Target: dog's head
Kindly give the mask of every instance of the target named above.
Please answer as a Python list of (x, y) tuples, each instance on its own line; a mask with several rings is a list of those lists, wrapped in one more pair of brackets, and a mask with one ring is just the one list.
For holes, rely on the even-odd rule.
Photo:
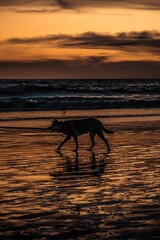
[(62, 132), (62, 122), (59, 121), (55, 119), (55, 120), (52, 121), (52, 125), (47, 129), (52, 131), (50, 132)]

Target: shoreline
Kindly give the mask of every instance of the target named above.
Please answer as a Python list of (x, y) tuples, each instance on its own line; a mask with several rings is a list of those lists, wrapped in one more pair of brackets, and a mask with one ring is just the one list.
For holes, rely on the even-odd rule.
[[(123, 117), (125, 116), (117, 117), (108, 117), (103, 116), (99, 117), (96, 117), (103, 123), (106, 128), (111, 128), (115, 130), (116, 131), (125, 131), (123, 132), (132, 131), (155, 131), (160, 129), (160, 116), (131, 116)], [(50, 133), (47, 129), (51, 124), (52, 117), (50, 118), (41, 118), (43, 119), (37, 118), (13, 119), (0, 121), (0, 129), (2, 132), (4, 128), (5, 131), (14, 131), (18, 130), (23, 131), (33, 131), (45, 133), (47, 134)], [(62, 121), (72, 119), (76, 119), (73, 117), (64, 118), (60, 117), (60, 121), (62, 118)], [(79, 118), (84, 118), (88, 116), (82, 116), (80, 117), (76, 117)]]
[(58, 118), (62, 119), (79, 118), (91, 117), (104, 118), (102, 117), (109, 118), (119, 118), (124, 117), (122, 118), (139, 117), (156, 117), (156, 118), (160, 117), (160, 109), (158, 108), (141, 108), (143, 109), (137, 108), (119, 108), (115, 109), (113, 108), (111, 109), (84, 109), (64, 110), (42, 110), (24, 111), (26, 110), (20, 111), (8, 111), (0, 112), (0, 122), (2, 121), (17, 120), (24, 120), (34, 119), (32, 120), (45, 119)]

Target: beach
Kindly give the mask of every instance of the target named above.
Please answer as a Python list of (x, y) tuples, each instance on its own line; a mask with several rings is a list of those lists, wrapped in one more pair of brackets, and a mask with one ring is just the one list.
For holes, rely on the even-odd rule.
[[(52, 113), (48, 112), (42, 118), (36, 117), (38, 113), (10, 113), (1, 114), (0, 129), (1, 136), (0, 149), (0, 206), (1, 210), (0, 217), (0, 238), (4, 240), (15, 239), (93, 239), (160, 239), (160, 176), (160, 167), (159, 162), (160, 144), (159, 140), (160, 132), (160, 115), (153, 114), (141, 116), (134, 114), (134, 116), (114, 116), (113, 111), (109, 117), (101, 112), (95, 112), (75, 111), (71, 114), (67, 112), (62, 117), (62, 113), (54, 111)], [(89, 116), (89, 113), (101, 120), (106, 128), (114, 131), (113, 135), (105, 135), (109, 142), (112, 151), (108, 154), (105, 145), (98, 137), (95, 138), (96, 144), (94, 151), (86, 151), (91, 144), (88, 133), (79, 137), (79, 153), (73, 152), (75, 141), (71, 140), (63, 147), (61, 152), (55, 152), (58, 146), (64, 138), (63, 134), (51, 133), (46, 129), (50, 126), (52, 117), (57, 115), (62, 120), (76, 117), (80, 118)]]
[(160, 60), (160, 30), (159, 26), (160, 18), (160, 1), (152, 0), (136, 0), (132, 1), (112, 0), (87, 1), (63, 0), (12, 0), (0, 1), (1, 34), (0, 39), (0, 240), (156, 240), (160, 240)]

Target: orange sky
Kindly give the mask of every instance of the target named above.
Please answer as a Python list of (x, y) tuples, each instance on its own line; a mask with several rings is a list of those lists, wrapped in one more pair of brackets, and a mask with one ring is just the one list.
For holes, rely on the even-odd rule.
[[(0, 73), (0, 78), (7, 78), (7, 62), (17, 62), (24, 63), (27, 61), (37, 62), (52, 61), (61, 61), (65, 64), (65, 61), (73, 61), (86, 62), (94, 59), (103, 65), (108, 63), (127, 62), (154, 62), (158, 65), (160, 60), (159, 53), (159, 49), (160, 33), (159, 29), (160, 21), (160, 4), (153, 0), (126, 1), (110, 0), (101, 0), (97, 1), (93, 0), (80, 1), (72, 0), (48, 0), (44, 1), (6, 0), (0, 2), (0, 20), (1, 24), (0, 45), (0, 64), (5, 64), (5, 69), (0, 65), (0, 69), (3, 74)], [(15, 79), (17, 74), (15, 69)], [(20, 66), (18, 71), (22, 70)], [(77, 70), (77, 79), (79, 74)]]

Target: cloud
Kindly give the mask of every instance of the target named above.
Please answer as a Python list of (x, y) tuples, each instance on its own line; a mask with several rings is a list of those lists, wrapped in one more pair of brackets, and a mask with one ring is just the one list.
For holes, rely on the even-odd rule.
[(57, 8), (51, 9), (23, 9), (13, 8), (9, 8), (11, 9), (7, 9), (13, 11), (17, 13), (34, 14), (33, 13), (41, 14), (42, 13), (52, 13), (57, 12), (61, 9)]
[(100, 50), (106, 49), (121, 50), (129, 52), (133, 52), (142, 51), (159, 53), (160, 45), (160, 32), (156, 31), (142, 31), (140, 32), (121, 32), (114, 35), (108, 34), (104, 34), (92, 32), (87, 32), (82, 34), (72, 35), (61, 34), (53, 35), (49, 35), (40, 37), (26, 38), (13, 38), (0, 42), (0, 45), (12, 44), (15, 45), (31, 45), (44, 44), (48, 47), (74, 48), (91, 49), (102, 49)]
[(51, 35), (39, 37), (27, 38), (13, 38), (3, 41), (0, 42), (0, 45), (12, 44), (16, 45), (21, 44), (31, 45), (36, 44), (42, 44), (50, 42), (50, 43), (52, 42), (56, 42), (62, 39), (64, 39), (68, 36), (62, 34), (62, 35), (60, 34), (58, 35)]
[(68, 60), (62, 59), (63, 60), (55, 59), (50, 60), (30, 61), (6, 61), (0, 62), (0, 79), (15, 78), (20, 78), (24, 79), (29, 78), (38, 78), (49, 79), (47, 78), (58, 79), (63, 78), (65, 79), (70, 78), (68, 79), (79, 78), (92, 78), (90, 79), (107, 78), (111, 79), (120, 78), (126, 79), (130, 78), (133, 79), (140, 78), (147, 79), (156, 78), (160, 78), (160, 62), (144, 61), (134, 61), (112, 62), (108, 62), (103, 58), (95, 56), (96, 57), (92, 56), (87, 58), (76, 58)]
[(122, 32), (115, 34), (117, 35), (103, 34), (91, 32), (85, 33), (76, 36), (76, 35), (69, 37), (63, 41), (59, 42), (62, 47), (71, 48), (75, 47), (78, 48), (97, 49), (95, 48), (102, 49), (116, 49), (130, 52), (131, 51), (139, 51), (144, 50), (145, 47), (147, 51), (152, 49), (154, 51), (155, 48), (159, 53), (160, 45), (160, 32), (156, 31), (143, 31), (141, 32), (128, 32), (130, 33)]
[(68, 9), (72, 9), (73, 4), (71, 3), (69, 2), (71, 1), (60, 0), (56, 0), (56, 1), (61, 8)]
[(84, 0), (79, 1), (71, 0), (60, 0), (62, 1), (55, 0), (60, 3), (61, 3), (61, 7), (63, 8), (63, 4), (68, 4), (70, 5), (72, 9), (88, 8), (107, 7), (111, 7), (116, 8), (114, 7), (121, 8), (130, 8), (141, 9), (156, 10), (160, 10), (160, 3), (157, 2), (157, 0), (106, 0)]
[(43, 6), (52, 5), (55, 1), (48, 0), (44, 1), (46, 0), (33, 0), (35, 1), (29, 0), (0, 0), (0, 5), (1, 7), (16, 6)]
[(29, 0), (0, 0), (0, 7), (13, 7), (30, 6), (53, 7), (58, 6), (62, 8), (60, 9), (73, 9), (78, 10), (86, 8), (99, 8), (99, 7), (103, 8), (107, 7), (108, 8), (112, 7), (115, 8), (125, 8), (153, 10), (160, 10), (160, 2), (157, 0), (33, 0), (35, 1)]

